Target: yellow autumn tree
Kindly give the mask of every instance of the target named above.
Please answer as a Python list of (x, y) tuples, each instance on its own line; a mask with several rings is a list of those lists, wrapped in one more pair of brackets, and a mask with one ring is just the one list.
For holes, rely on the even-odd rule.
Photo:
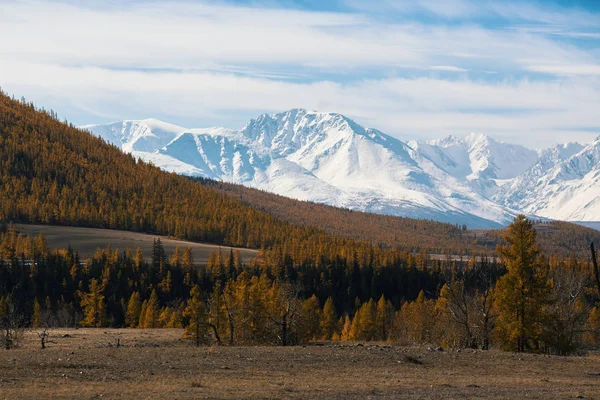
[(159, 326), (160, 309), (157, 292), (153, 289), (150, 297), (147, 303), (144, 315), (143, 325), (140, 327), (147, 328), (158, 328)]
[(127, 326), (133, 328), (137, 327), (139, 322), (142, 306), (141, 306), (139, 293), (136, 290), (131, 296), (129, 300), (127, 305), (126, 318), (126, 322)]
[(352, 322), (349, 316), (347, 315), (346, 314), (343, 324), (340, 336), (341, 341), (347, 341), (352, 340), (351, 337), (351, 332)]
[(311, 296), (311, 297), (303, 301), (300, 310), (300, 326), (298, 330), (298, 335), (301, 342), (305, 342), (317, 339), (321, 337), (321, 330), (320, 325), (322, 316), (321, 315), (322, 313), (319, 302), (315, 294)]
[(585, 333), (583, 339), (586, 345), (594, 346), (598, 346), (600, 343), (600, 311), (597, 306), (593, 307), (588, 316), (585, 328)]
[(518, 215), (509, 226), (504, 238), (507, 244), (498, 248), (499, 254), (507, 268), (508, 272), (498, 280), (495, 292), (498, 315), (495, 331), (497, 338), (504, 349), (522, 352), (530, 350), (538, 350), (539, 342), (543, 334), (542, 327), (545, 316), (545, 307), (548, 303), (549, 289), (533, 225), (524, 215)]
[(403, 337), (416, 344), (432, 343), (435, 338), (436, 318), (435, 301), (426, 298), (422, 290), (415, 301), (411, 302), (404, 302), (398, 315), (398, 320), (396, 324), (399, 331), (395, 336)]
[(375, 318), (375, 335), (374, 339), (379, 340), (387, 340), (390, 334), (391, 329), (393, 322), (394, 310), (393, 306), (390, 301), (386, 300), (384, 295), (382, 295), (377, 303), (376, 307)]
[(200, 344), (204, 342), (207, 334), (206, 313), (206, 306), (202, 300), (201, 291), (198, 285), (195, 285), (191, 291), (191, 297), (188, 301), (185, 309), (184, 316), (189, 320), (185, 327), (184, 333), (184, 337), (194, 340), (196, 346), (200, 346)]
[(351, 326), (349, 336), (351, 340), (360, 340), (369, 341), (374, 339), (377, 332), (377, 328), (375, 322), (376, 305), (372, 298), (366, 303), (362, 304), (362, 305), (355, 314)]
[(36, 297), (34, 300), (34, 304), (32, 322), (32, 327), (34, 328), (38, 328), (42, 327), (41, 307)]
[(145, 320), (147, 307), (148, 301), (146, 300), (145, 299), (142, 303), (139, 316), (139, 320), (137, 326), (137, 327), (142, 328), (145, 326)]
[(81, 306), (84, 314), (84, 318), (80, 325), (86, 327), (101, 327), (105, 325), (106, 321), (106, 316), (105, 297), (103, 293), (103, 289), (96, 279), (90, 280), (89, 292), (81, 294)]
[(338, 323), (338, 318), (333, 300), (330, 296), (326, 301), (324, 305), (320, 325), (320, 327), (323, 339), (327, 340), (331, 340), (337, 331)]

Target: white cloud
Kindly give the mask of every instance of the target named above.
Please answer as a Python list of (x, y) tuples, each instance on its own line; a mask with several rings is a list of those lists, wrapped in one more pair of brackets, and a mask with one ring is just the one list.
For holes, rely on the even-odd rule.
[(446, 71), (451, 72), (467, 72), (468, 70), (466, 69), (454, 66), (432, 66), (428, 68), (431, 70)]
[(528, 70), (533, 71), (553, 74), (564, 75), (600, 75), (600, 64), (580, 65), (574, 64), (576, 65), (532, 65), (527, 67)]
[[(102, 4), (89, 8), (75, 3), (32, 1), (3, 2), (0, 14), (0, 37), (11, 40), (0, 40), (0, 87), (39, 102), (64, 105), (61, 115), (76, 115), (79, 123), (95, 123), (97, 118), (124, 119), (138, 115), (175, 118), (173, 122), (188, 125), (185, 121), (217, 120), (234, 129), (246, 116), (297, 107), (340, 112), (391, 134), (427, 137), (483, 131), (529, 144), (588, 137), (588, 130), (598, 126), (597, 115), (599, 87), (597, 54), (569, 42), (557, 40), (556, 32), (578, 33), (576, 29), (549, 27), (534, 29), (487, 29), (474, 23), (430, 24), (404, 19), (394, 22), (379, 20), (368, 13), (328, 13), (198, 2), (194, 3), (163, 1)], [(566, 24), (573, 15), (581, 17), (574, 28), (589, 24), (598, 17), (587, 13), (563, 14), (509, 3), (487, 2), (473, 9), (473, 0), (423, 0), (416, 6), (451, 20), (491, 13), (527, 20), (539, 19), (554, 24)], [(411, 13), (415, 6), (410, 2), (388, 1), (398, 12)]]
[[(550, 131), (555, 137), (549, 141), (573, 140), (572, 131), (578, 131), (581, 138), (593, 136), (585, 130), (597, 124), (597, 95), (600, 90), (600, 80), (596, 78), (576, 78), (553, 82), (510, 81), (498, 83), (473, 82), (465, 80), (445, 80), (425, 78), (394, 78), (362, 81), (342, 84), (323, 81), (308, 83), (298, 83), (239, 76), (232, 74), (121, 71), (87, 67), (81, 68), (19, 63), (1, 63), (0, 76), (14, 76), (21, 72), (21, 79), (14, 81), (6, 89), (35, 96), (59, 95), (80, 107), (92, 108), (104, 116), (112, 110), (129, 110), (133, 107), (146, 112), (148, 116), (167, 115), (182, 119), (192, 114), (198, 118), (243, 111), (247, 114), (254, 115), (267, 111), (277, 111), (297, 107), (344, 113), (364, 123), (402, 137), (433, 137), (453, 133), (486, 132), (501, 137), (516, 136), (519, 142), (537, 146), (549, 140), (547, 136)], [(112, 119), (122, 119), (128, 116), (118, 114)], [(233, 129), (238, 126), (224, 123)]]

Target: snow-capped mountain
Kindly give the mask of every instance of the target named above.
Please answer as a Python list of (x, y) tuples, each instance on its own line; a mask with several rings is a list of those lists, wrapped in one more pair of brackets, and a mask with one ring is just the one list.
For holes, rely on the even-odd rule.
[(186, 128), (181, 127), (154, 119), (137, 120), (117, 122), (105, 125), (91, 125), (80, 127), (86, 129), (103, 138), (107, 141), (120, 147), (127, 152), (139, 151), (148, 152), (152, 152), (164, 146), (170, 142), (180, 133), (186, 131)]
[(499, 142), (486, 135), (480, 134), (471, 134), (463, 138), (458, 138), (451, 136), (441, 139), (424, 142), (413, 141), (409, 142), (412, 147), (435, 162), (441, 168), (456, 178), (467, 183), (477, 191), (487, 196), (493, 195), (502, 184), (509, 180), (518, 176), (534, 164), (538, 159), (538, 153), (522, 146)]
[(576, 143), (570, 143), (560, 146), (555, 146), (543, 152), (539, 161), (531, 168), (512, 182), (499, 190), (494, 197), (497, 202), (509, 206), (517, 206), (526, 212), (550, 218), (573, 221), (600, 221), (600, 136), (596, 141), (584, 147)]
[[(523, 187), (551, 170), (550, 164), (561, 162), (584, 149), (573, 143), (538, 153), (520, 146), (502, 143), (484, 135), (473, 134), (463, 138), (449, 137), (434, 141), (405, 143), (374, 129), (365, 128), (343, 115), (294, 109), (283, 113), (259, 116), (239, 130), (221, 128), (187, 129), (155, 120), (127, 121), (104, 125), (91, 125), (84, 128), (129, 152), (166, 170), (191, 176), (200, 176), (241, 184), (298, 199), (312, 201), (364, 211), (465, 224), (470, 227), (494, 227), (507, 224), (520, 209), (536, 215), (553, 216), (539, 213), (536, 207), (523, 208), (516, 192), (527, 193)], [(588, 177), (590, 188), (595, 184), (592, 177)]]

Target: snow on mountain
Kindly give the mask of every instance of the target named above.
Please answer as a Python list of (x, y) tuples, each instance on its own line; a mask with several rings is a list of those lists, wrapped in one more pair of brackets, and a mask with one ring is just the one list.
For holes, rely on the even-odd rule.
[[(570, 158), (584, 149), (580, 145), (571, 144), (546, 150), (539, 155), (536, 151), (500, 142), (484, 135), (473, 134), (463, 138), (450, 137), (428, 142), (403, 142), (374, 129), (365, 128), (340, 114), (294, 109), (283, 113), (258, 116), (238, 131), (223, 128), (187, 129), (155, 120), (131, 121), (83, 127), (129, 152), (166, 170), (190, 176), (200, 176), (241, 184), (298, 199), (317, 202), (364, 211), (466, 224), (470, 227), (493, 227), (507, 224), (521, 208), (521, 199), (510, 188), (526, 185), (550, 171), (552, 165)], [(585, 190), (592, 194), (597, 176), (589, 175), (592, 161), (574, 160), (570, 170), (567, 166), (556, 175), (575, 174), (571, 169), (590, 170), (580, 177), (581, 183), (588, 182)], [(539, 207), (531, 206), (524, 210), (535, 215)], [(576, 216), (590, 218), (589, 214), (571, 213)]]
[(505, 181), (516, 177), (533, 165), (538, 159), (538, 152), (518, 145), (509, 144), (497, 141), (486, 135), (480, 134), (471, 134), (463, 138), (458, 138), (451, 136), (441, 139), (426, 142), (410, 141), (410, 145), (422, 154), (434, 161), (438, 166), (456, 178), (467, 183), (478, 192), (489, 197), (493, 195), (500, 185)]
[(543, 152), (539, 162), (507, 186), (502, 188), (494, 197), (497, 202), (509, 206), (517, 206), (524, 211), (549, 218), (574, 221), (598, 221), (600, 217), (600, 136), (596, 141), (584, 147), (576, 143), (571, 143), (561, 146), (555, 146)]
[(147, 152), (151, 152), (166, 145), (170, 142), (180, 133), (186, 131), (186, 128), (181, 127), (154, 119), (147, 119), (136, 121), (127, 121), (117, 122), (105, 125), (89, 125), (81, 127), (104, 139), (110, 143), (120, 147), (127, 152), (140, 151)]

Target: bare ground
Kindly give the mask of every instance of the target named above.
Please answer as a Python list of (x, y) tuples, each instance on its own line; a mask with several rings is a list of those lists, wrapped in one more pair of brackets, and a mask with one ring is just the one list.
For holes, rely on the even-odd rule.
[[(113, 249), (125, 250), (128, 248), (135, 252), (138, 247), (142, 249), (145, 259), (150, 259), (152, 252), (153, 239), (160, 238), (167, 254), (171, 254), (178, 245), (182, 249), (189, 246), (192, 250), (192, 254), (197, 265), (206, 265), (209, 257), (213, 251), (221, 249), (224, 256), (230, 251), (230, 247), (171, 239), (163, 236), (115, 230), (49, 225), (15, 224), (17, 231), (33, 236), (43, 232), (50, 248), (66, 248), (70, 245), (74, 249), (78, 251), (82, 259), (88, 258), (95, 253), (97, 249), (103, 249), (109, 246)], [(246, 262), (251, 258), (256, 256), (257, 251), (249, 249), (239, 249), (242, 260)]]
[[(514, 354), (497, 351), (428, 351), (424, 348), (376, 344), (327, 343), (319, 346), (277, 347), (195, 347), (181, 337), (182, 330), (80, 329), (52, 331), (50, 347), (41, 351), (36, 333), (29, 331), (21, 349), (0, 350), (0, 399), (74, 398), (79, 399), (108, 398), (194, 399), (198, 398), (217, 399), (348, 399), (442, 399), (539, 399), (600, 398), (600, 357), (597, 353), (579, 357), (562, 357)], [(115, 348), (116, 337), (120, 338), (121, 347)]]

